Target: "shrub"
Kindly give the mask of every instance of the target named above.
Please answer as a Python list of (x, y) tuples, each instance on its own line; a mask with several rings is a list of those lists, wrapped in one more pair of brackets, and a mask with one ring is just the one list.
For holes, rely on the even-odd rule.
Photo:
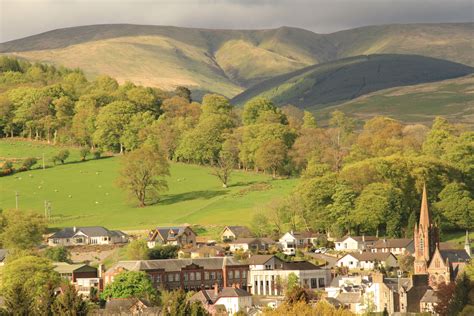
[(101, 152), (100, 150), (96, 150), (92, 152), (92, 154), (94, 157), (94, 159), (98, 159), (100, 158), (102, 153)]
[(159, 245), (149, 250), (148, 255), (149, 259), (172, 259), (177, 258), (179, 249), (179, 246), (175, 245), (165, 245), (163, 246)]
[(70, 153), (69, 150), (65, 149), (63, 150), (62, 150), (54, 157), (58, 160), (55, 161), (60, 161), (63, 165), (65, 161), (68, 158)]
[(82, 161), (85, 161), (87, 157), (90, 153), (90, 149), (88, 148), (81, 148), (80, 151), (80, 156)]
[(3, 176), (9, 175), (13, 173), (14, 172), (13, 163), (10, 161), (5, 161), (1, 169), (0, 170), (0, 175)]
[(31, 169), (31, 167), (37, 163), (37, 159), (33, 157), (29, 157), (31, 158), (26, 158), (23, 162), (22, 166), (27, 170)]

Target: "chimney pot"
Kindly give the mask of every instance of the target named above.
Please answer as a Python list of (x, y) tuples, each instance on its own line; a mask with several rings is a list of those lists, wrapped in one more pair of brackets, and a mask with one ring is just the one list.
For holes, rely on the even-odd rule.
[(214, 292), (217, 297), (219, 291), (218, 286), (218, 285), (216, 282), (214, 285)]
[(77, 230), (76, 226), (73, 227), (73, 232), (75, 233)]

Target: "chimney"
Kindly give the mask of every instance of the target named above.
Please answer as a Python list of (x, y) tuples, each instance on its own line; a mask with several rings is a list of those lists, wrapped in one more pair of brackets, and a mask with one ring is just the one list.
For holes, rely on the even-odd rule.
[(223, 288), (227, 287), (227, 258), (228, 260), (227, 256), (224, 256), (223, 261), (222, 267), (223, 279)]
[(217, 296), (219, 293), (219, 288), (217, 282), (214, 284), (214, 294)]
[(363, 234), (362, 237), (362, 241), (365, 242), (365, 234)]
[(383, 283), (384, 278), (382, 273), (373, 273), (372, 276), (372, 282), (375, 283)]
[(76, 233), (77, 229), (75, 225), (73, 228), (73, 232)]

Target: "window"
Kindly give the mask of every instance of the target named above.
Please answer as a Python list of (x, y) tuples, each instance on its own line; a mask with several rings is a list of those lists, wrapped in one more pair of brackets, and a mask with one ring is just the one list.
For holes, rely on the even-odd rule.
[(323, 278), (319, 278), (318, 281), (320, 289), (321, 287), (325, 287), (325, 279)]
[(204, 278), (205, 280), (209, 280), (209, 272), (205, 271), (207, 272), (204, 272)]
[(216, 278), (216, 272), (210, 272), (210, 280), (215, 280)]
[(312, 289), (317, 288), (317, 278), (311, 278), (311, 287)]
[(243, 271), (242, 272), (242, 278), (247, 278), (247, 271), (245, 270)]
[(173, 274), (168, 274), (168, 282), (173, 282), (174, 281), (173, 278)]
[(60, 243), (59, 242), (59, 240), (57, 239), (53, 239), (53, 243), (56, 244)]
[(270, 265), (265, 265), (265, 269), (268, 270), (272, 270), (272, 266)]
[(217, 272), (217, 278), (218, 280), (222, 280), (222, 273), (221, 272)]
[(188, 281), (188, 276), (189, 278), (188, 274), (189, 275), (188, 273), (184, 273), (184, 281)]
[(156, 275), (155, 277), (155, 281), (156, 283), (160, 283), (161, 281), (161, 275)]
[(231, 270), (227, 272), (227, 275), (228, 279), (233, 279), (234, 278), (233, 273), (233, 271)]
[(240, 270), (235, 270), (234, 275), (235, 279), (239, 279), (240, 277)]
[(179, 273), (175, 273), (175, 280), (176, 282), (180, 281), (180, 274)]
[(189, 275), (189, 279), (190, 281), (194, 281), (195, 279), (195, 273), (193, 272), (192, 271)]
[(201, 274), (202, 273), (198, 272), (196, 274), (196, 280), (200, 281), (201, 279)]

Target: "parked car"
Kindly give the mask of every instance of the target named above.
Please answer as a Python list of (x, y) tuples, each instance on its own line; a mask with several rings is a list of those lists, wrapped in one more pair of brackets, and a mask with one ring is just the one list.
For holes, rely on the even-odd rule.
[(322, 248), (318, 248), (314, 250), (314, 253), (319, 254), (323, 254), (327, 252), (327, 248), (323, 247)]

